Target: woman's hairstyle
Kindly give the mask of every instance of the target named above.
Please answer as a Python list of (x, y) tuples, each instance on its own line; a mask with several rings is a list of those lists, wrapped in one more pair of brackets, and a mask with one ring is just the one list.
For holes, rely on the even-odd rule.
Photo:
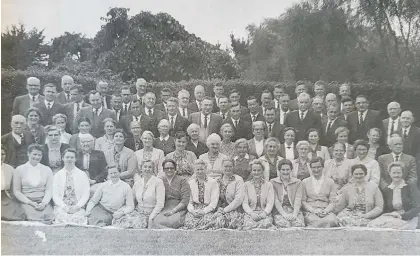
[(134, 120), (130, 122), (130, 129), (134, 127), (134, 126), (138, 126), (138, 127), (142, 128), (141, 123), (138, 121)]
[(91, 124), (91, 120), (90, 119), (86, 117), (83, 117), (79, 119), (77, 124), (78, 124), (79, 127), (80, 123), (85, 122), (89, 123), (90, 126)]
[(186, 139), (188, 138), (187, 134), (183, 131), (177, 131), (175, 134), (175, 139), (179, 139), (186, 138)]
[(393, 167), (400, 167), (402, 171), (404, 170), (405, 166), (405, 164), (403, 162), (399, 161), (395, 162), (393, 162), (389, 165), (388, 170), (389, 173)]
[(153, 161), (149, 160), (143, 160), (140, 164), (140, 171), (143, 172), (143, 167), (145, 163), (151, 163), (152, 165), (152, 167), (153, 171), (156, 167), (155, 168), (155, 163)]
[(252, 161), (248, 164), (251, 166), (251, 170), (253, 165), (257, 165), (261, 166), (262, 170), (264, 170), (264, 165), (262, 161), (263, 160), (257, 159), (256, 159)]
[(286, 127), (284, 130), (284, 134), (289, 131), (293, 131), (296, 135), (296, 129), (292, 127)]
[(36, 112), (40, 119), (42, 119), (42, 115), (41, 111), (37, 108), (36, 107), (32, 107), (28, 109), (25, 114), (25, 117), (28, 118), (29, 114), (33, 112)]
[(264, 144), (264, 148), (266, 151), (269, 142), (275, 142), (277, 149), (281, 148), (280, 147), (280, 143), (278, 139), (274, 137), (270, 137), (268, 138), (267, 138)]
[(167, 119), (164, 119), (160, 120), (157, 127), (159, 128), (161, 126), (166, 124), (169, 128), (170, 127), (170, 123)]
[(179, 105), (179, 103), (178, 99), (174, 97), (169, 97), (171, 98), (167, 99), (167, 102), (171, 102), (177, 104), (175, 105)]
[(194, 170), (196, 169), (195, 166), (200, 165), (204, 166), (204, 168), (207, 168), (207, 164), (204, 160), (200, 159), (196, 159), (198, 160), (195, 160), (193, 164), (194, 168)]
[(345, 143), (339, 142), (335, 142), (332, 147), (333, 151), (334, 149), (337, 145), (341, 145), (343, 147), (344, 151), (346, 151), (346, 147)]
[(308, 141), (309, 139), (309, 137), (310, 133), (315, 132), (316, 132), (319, 138), (319, 131), (318, 130), (314, 128), (310, 128), (307, 132), (306, 134)]
[(241, 143), (244, 143), (247, 147), (249, 150), (249, 146), (247, 140), (245, 138), (241, 138), (235, 141), (235, 149), (238, 148)]
[(119, 133), (123, 135), (124, 138), (128, 138), (127, 137), (123, 129), (116, 129), (114, 133), (114, 137), (115, 135), (115, 134)]
[(207, 144), (208, 148), (211, 143), (216, 143), (220, 144), (221, 143), (221, 139), (219, 135), (215, 133), (213, 133), (209, 135), (206, 140), (206, 146)]
[(259, 126), (264, 129), (264, 122), (262, 121), (256, 121), (252, 123), (252, 130), (253, 130), (258, 126)]
[(113, 123), (113, 124), (115, 127), (117, 123), (116, 122), (113, 118), (105, 118), (102, 123), (103, 123), (104, 127), (106, 123), (109, 122)]
[(152, 132), (147, 130), (143, 132), (141, 138), (144, 138), (146, 136), (150, 136), (154, 142), (155, 138)]
[[(43, 148), (42, 145), (34, 143), (30, 145), (29, 145), (27, 149), (27, 152), (30, 153), (34, 151), (35, 150), (43, 152)], [(3, 146), (2, 149), (3, 150), (4, 150)]]
[(350, 131), (349, 130), (347, 127), (341, 126), (342, 127), (338, 127), (335, 131), (335, 133), (334, 131), (336, 137), (338, 137), (339, 133), (346, 132), (347, 134), (348, 135)]
[(302, 146), (306, 146), (309, 147), (310, 146), (309, 142), (305, 140), (303, 140), (299, 141), (296, 145), (296, 149), (297, 149)]
[(119, 168), (115, 165), (108, 165), (110, 166), (106, 166), (108, 167), (106, 168), (108, 172), (110, 169), (114, 169), (114, 168), (118, 169)]
[(371, 128), (368, 132), (367, 134), (369, 137), (372, 131), (376, 131), (379, 135), (379, 138), (380, 136), (381, 138), (383, 133), (381, 129), (374, 127), (375, 128)]
[(77, 153), (76, 149), (72, 148), (66, 148), (68, 149), (64, 149), (66, 150), (64, 151), (62, 156), (64, 157), (67, 153), (72, 153), (76, 155), (77, 155)]
[(90, 134), (88, 133), (86, 134), (79, 134), (79, 140), (81, 141), (86, 139), (92, 141), (94, 141), (94, 137)]
[(234, 167), (235, 165), (235, 161), (231, 158), (226, 158), (222, 159), (222, 167), (224, 163), (225, 162), (231, 162)]
[(285, 158), (277, 162), (277, 170), (280, 171), (280, 170), (283, 165), (288, 165), (292, 171), (293, 167), (293, 163), (289, 160)]
[(352, 176), (354, 172), (356, 169), (362, 169), (365, 175), (367, 175), (367, 169), (365, 165), (363, 164), (355, 164), (357, 165), (353, 165), (351, 168), (351, 172)]
[(318, 163), (321, 163), (321, 166), (324, 167), (324, 161), (321, 157), (315, 156), (311, 158), (310, 161), (310, 167), (312, 167), (312, 164), (320, 162)]
[(228, 127), (230, 127), (233, 131), (233, 127), (230, 123), (226, 123), (222, 125), (220, 129), (220, 134), (222, 134), (225, 128), (226, 129)]
[(55, 124), (57, 120), (57, 119), (61, 118), (65, 119), (64, 120), (66, 124), (68, 119), (67, 116), (65, 114), (59, 113), (57, 114), (56, 114), (52, 117), (52, 121), (54, 125)]
[(187, 131), (187, 132), (190, 136), (191, 131), (194, 129), (200, 129), (200, 126), (194, 123), (192, 123), (188, 126)]
[(355, 141), (353, 146), (354, 150), (357, 150), (357, 147), (360, 146), (365, 146), (368, 150), (370, 146), (368, 142), (364, 140), (360, 139)]
[(60, 134), (61, 134), (60, 130), (54, 125), (48, 125), (45, 127), (45, 131), (47, 134), (52, 131), (56, 131)]
[(165, 168), (165, 165), (168, 163), (172, 163), (174, 166), (176, 170), (177, 166), (177, 165), (175, 160), (171, 159), (165, 159), (162, 163), (162, 167)]

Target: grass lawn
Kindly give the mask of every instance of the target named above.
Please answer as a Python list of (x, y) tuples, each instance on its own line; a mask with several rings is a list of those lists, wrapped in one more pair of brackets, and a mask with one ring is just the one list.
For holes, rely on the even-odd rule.
[[(2, 223), (1, 228), (2, 254), (119, 254), (374, 254), (378, 255), (391, 254), (411, 254), (420, 255), (420, 232), (375, 231), (357, 230), (288, 230), (266, 231), (259, 230), (238, 232), (225, 230), (213, 231), (179, 231), (175, 230), (165, 231), (104, 229), (81, 227), (20, 226)], [(47, 240), (45, 243), (34, 233), (38, 230), (44, 232)]]

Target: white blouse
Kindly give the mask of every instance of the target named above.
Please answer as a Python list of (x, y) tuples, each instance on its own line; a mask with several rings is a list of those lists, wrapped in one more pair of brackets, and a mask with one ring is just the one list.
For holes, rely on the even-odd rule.
[(256, 152), (259, 157), (262, 156), (264, 149), (264, 140), (258, 141), (254, 138), (255, 148), (256, 148)]
[(152, 176), (145, 185), (143, 176), (136, 181), (133, 187), (133, 192), (138, 203), (138, 208), (153, 208), (151, 215), (153, 217), (160, 213), (164, 206), (165, 198), (165, 187), (163, 181), (155, 176)]
[[(90, 185), (89, 180), (85, 172), (82, 171), (75, 166), (71, 171), (72, 172), (74, 188), (78, 203), (77, 203), (76, 207), (82, 208), (86, 204), (89, 199), (90, 195)], [(63, 168), (54, 175), (53, 186), (53, 200), (56, 206), (63, 208), (67, 206), (64, 202), (63, 199), (65, 193), (66, 183), (67, 169)]]

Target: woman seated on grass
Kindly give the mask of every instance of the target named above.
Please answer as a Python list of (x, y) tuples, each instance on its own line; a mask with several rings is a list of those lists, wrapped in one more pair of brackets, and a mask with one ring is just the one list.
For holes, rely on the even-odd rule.
[(126, 183), (120, 180), (120, 174), (116, 166), (108, 166), (108, 180), (100, 185), (89, 202), (86, 208), (86, 215), (88, 218), (88, 225), (106, 226), (112, 224), (113, 219), (118, 219), (134, 210), (133, 194), (130, 186)]
[(273, 228), (273, 218), (271, 213), (274, 205), (274, 190), (272, 184), (264, 179), (264, 166), (262, 160), (257, 160), (250, 162), (251, 168), (251, 172), (249, 181), (245, 182), (245, 195), (244, 200), (242, 206), (245, 212), (243, 229), (247, 230), (257, 228)]
[(65, 150), (63, 156), (64, 168), (54, 175), (53, 186), (53, 199), (55, 206), (54, 210), (55, 216), (55, 223), (62, 224), (87, 224), (87, 219), (85, 215), (85, 211), (83, 208), (89, 199), (90, 195), (90, 185), (89, 180), (85, 172), (82, 171), (75, 166), (76, 158), (76, 151), (71, 148)]
[(137, 206), (135, 210), (117, 219), (113, 219), (113, 225), (122, 228), (130, 228), (143, 229), (151, 226), (150, 224), (154, 219), (162, 210), (164, 208), (165, 198), (165, 187), (163, 181), (159, 178), (155, 176), (155, 169), (154, 162), (150, 160), (146, 160), (140, 163), (140, 169), (142, 174), (134, 184), (133, 189), (133, 193), (137, 202)]
[(400, 162), (392, 162), (388, 169), (392, 181), (391, 184), (384, 188), (382, 191), (384, 199), (384, 214), (368, 223), (368, 227), (383, 228), (390, 228), (408, 230), (413, 230), (417, 228), (419, 216), (420, 208), (416, 200), (416, 191), (407, 184), (402, 177), (404, 168), (405, 168), (404, 163)]
[(165, 202), (164, 207), (161, 212), (155, 217), (151, 223), (149, 228), (172, 228), (176, 229), (182, 227), (185, 220), (185, 216), (187, 212), (187, 207), (190, 197), (190, 189), (187, 178), (181, 176), (177, 174), (177, 169), (178, 167), (174, 159), (165, 159), (163, 163), (163, 171), (165, 175), (162, 178), (165, 188)]
[(274, 203), (275, 207), (274, 214), (274, 224), (278, 227), (282, 228), (289, 227), (305, 227), (304, 218), (301, 209), (302, 202), (303, 186), (300, 180), (291, 176), (293, 165), (291, 161), (287, 159), (283, 159), (277, 163), (277, 177), (271, 180), (275, 194), (275, 199)]
[(316, 227), (325, 228), (337, 226), (337, 220), (336, 216), (333, 212), (335, 204), (337, 192), (335, 183), (332, 179), (324, 176), (323, 171), (324, 164), (322, 158), (316, 157), (311, 159), (310, 163), (311, 171), (311, 177), (307, 178), (302, 181), (303, 189), (302, 204), (304, 212), (304, 217), (306, 225), (310, 227)]
[(204, 160), (199, 159), (194, 162), (194, 176), (189, 182), (191, 193), (189, 203), (187, 208), (188, 210), (185, 220), (184, 229), (190, 229), (203, 230), (212, 227), (215, 219), (214, 211), (215, 211), (218, 203), (219, 195), (219, 189), (217, 181), (211, 178), (206, 176), (207, 165)]
[(383, 197), (377, 185), (366, 181), (365, 178), (368, 172), (366, 166), (362, 164), (357, 164), (351, 167), (352, 182), (342, 189), (342, 193), (339, 197), (335, 211), (339, 213), (337, 216), (340, 226), (351, 227), (364, 227), (373, 219), (379, 216), (383, 210)]

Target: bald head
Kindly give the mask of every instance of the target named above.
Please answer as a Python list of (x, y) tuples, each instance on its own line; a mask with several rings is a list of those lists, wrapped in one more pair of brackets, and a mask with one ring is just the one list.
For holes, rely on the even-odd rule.
[(41, 84), (39, 79), (35, 77), (30, 77), (28, 78), (27, 79), (27, 85), (26, 85), (28, 93), (34, 96), (38, 95), (41, 87)]
[(328, 93), (325, 98), (325, 102), (327, 106), (328, 106), (332, 104), (337, 104), (338, 101), (337, 98), (336, 94), (332, 93)]
[(11, 124), (12, 132), (16, 134), (22, 134), (24, 130), (24, 128), (26, 124), (26, 118), (22, 115), (15, 115), (12, 117)]
[(205, 95), (205, 90), (204, 86), (200, 85), (197, 85), (194, 90), (194, 95), (196, 100), (201, 102), (203, 99)]
[(101, 81), (97, 84), (96, 89), (102, 97), (106, 95), (107, 95), (109, 88), (109, 87), (108, 83), (104, 81)]
[(400, 120), (403, 128), (409, 128), (415, 120), (412, 112), (408, 110), (401, 112)]
[(71, 87), (74, 85), (74, 81), (72, 77), (68, 75), (64, 75), (61, 79), (61, 85), (64, 91), (70, 91)]
[(141, 78), (137, 79), (136, 83), (136, 87), (137, 93), (139, 96), (143, 96), (146, 92), (147, 82), (144, 78)]
[(401, 112), (401, 108), (399, 103), (397, 102), (390, 102), (387, 107), (387, 111), (389, 115), (392, 119), (396, 119), (400, 114)]

